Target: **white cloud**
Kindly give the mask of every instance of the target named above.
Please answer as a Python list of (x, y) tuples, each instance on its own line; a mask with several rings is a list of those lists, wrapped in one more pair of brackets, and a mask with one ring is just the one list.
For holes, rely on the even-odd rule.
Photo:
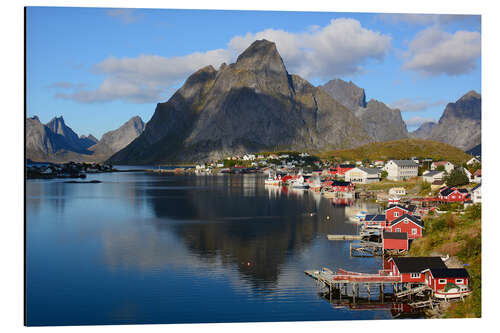
[(432, 25), (437, 24), (444, 25), (458, 23), (463, 23), (480, 24), (481, 20), (481, 15), (444, 14), (406, 14), (382, 14), (378, 15), (379, 18), (386, 22), (395, 24), (400, 23), (405, 23), (413, 25)]
[(436, 120), (431, 118), (427, 118), (419, 116), (415, 116), (405, 121), (406, 125), (410, 127), (417, 127), (421, 125), (426, 122), (436, 122)]
[(139, 15), (137, 15), (137, 11), (134, 9), (128, 9), (122, 8), (124, 9), (111, 9), (106, 12), (108, 16), (114, 17), (118, 19), (123, 23), (128, 24), (133, 23), (139, 20), (142, 17)]
[(362, 27), (359, 21), (352, 19), (341, 18), (332, 20), (323, 28), (313, 27), (307, 31), (300, 33), (291, 33), (281, 30), (269, 29), (255, 33), (249, 33), (244, 36), (237, 36), (230, 41), (229, 46), (239, 52), (245, 49), (249, 44), (255, 40), (264, 38), (275, 42), (280, 53), (289, 71), (300, 75), (308, 79), (315, 78), (330, 79), (335, 76), (353, 74), (362, 70), (362, 66), (368, 59), (382, 60), (391, 47), (391, 37)]
[(415, 71), (428, 76), (444, 74), (452, 76), (468, 73), (476, 68), (476, 60), (481, 56), (481, 36), (479, 32), (469, 31), (457, 31), (453, 34), (443, 31), (437, 26), (433, 26), (418, 33), (415, 38), (409, 45), (409, 50), (407, 54), (407, 61), (403, 64), (403, 69)]
[(120, 100), (136, 103), (159, 102), (169, 88), (180, 83), (196, 70), (207, 65), (213, 65), (217, 68), (223, 62), (231, 62), (255, 40), (264, 38), (275, 42), (289, 72), (298, 74), (308, 79), (315, 78), (329, 79), (335, 76), (353, 74), (362, 70), (362, 64), (371, 59), (382, 61), (391, 46), (391, 37), (362, 27), (359, 21), (352, 19), (335, 19), (324, 27), (311, 27), (304, 32), (292, 33), (281, 30), (268, 29), (257, 33), (249, 33), (243, 36), (236, 36), (229, 41), (227, 48), (195, 53), (183, 56), (169, 58), (156, 55), (142, 55), (135, 58), (119, 58), (111, 57), (93, 66), (92, 72), (106, 76), (96, 90), (78, 90), (71, 94), (59, 93), (55, 97), (75, 100), (82, 103), (101, 102)]
[(411, 99), (407, 98), (402, 98), (390, 103), (389, 107), (399, 109), (403, 112), (409, 112), (422, 111), (435, 106), (441, 106), (447, 102), (443, 100), (434, 101), (420, 100)]

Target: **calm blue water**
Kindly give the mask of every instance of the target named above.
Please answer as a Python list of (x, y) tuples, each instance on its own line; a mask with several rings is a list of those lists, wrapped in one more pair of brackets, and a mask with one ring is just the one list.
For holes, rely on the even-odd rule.
[(134, 172), (89, 175), (87, 180), (100, 179), (101, 184), (68, 184), (60, 180), (28, 180), (26, 197), (27, 325), (127, 324), (136, 323), (199, 323), (224, 322), (378, 319), (391, 318), (390, 310), (351, 310), (347, 307), (335, 307), (319, 295), (317, 283), (303, 274), (304, 270), (325, 267), (374, 272), (381, 268), (381, 260), (372, 258), (350, 258), (349, 243), (344, 241), (327, 241), (326, 234), (351, 234), (356, 232), (356, 226), (346, 222), (346, 210), (360, 210), (352, 207), (335, 207), (329, 200), (308, 192), (284, 191), (263, 186), (263, 176), (249, 175), (202, 176), (169, 176)]

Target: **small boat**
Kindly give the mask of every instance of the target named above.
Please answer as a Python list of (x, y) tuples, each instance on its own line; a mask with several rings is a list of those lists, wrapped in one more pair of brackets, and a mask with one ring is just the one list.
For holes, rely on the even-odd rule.
[(466, 296), (468, 296), (473, 292), (467, 287), (460, 287), (460, 289), (456, 288), (452, 288), (445, 292), (444, 290), (439, 290), (434, 292), (434, 297), (438, 299), (445, 299), (445, 300), (458, 298), (462, 298)]
[(353, 216), (349, 217), (349, 220), (352, 222), (358, 223), (364, 221), (365, 218), (367, 214), (367, 211), (360, 211)]
[(304, 180), (304, 179), (302, 175), (300, 176), (292, 182), (292, 187), (295, 189), (307, 189), (309, 188), (309, 184), (307, 184)]
[(279, 186), (281, 182), (281, 176), (277, 176), (270, 172), (268, 177), (269, 178), (265, 179), (265, 185), (270, 185)]

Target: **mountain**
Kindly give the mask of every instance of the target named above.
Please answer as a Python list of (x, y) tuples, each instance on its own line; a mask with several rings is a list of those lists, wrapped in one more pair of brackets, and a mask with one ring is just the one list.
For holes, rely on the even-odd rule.
[(480, 144), (481, 142), (481, 95), (474, 91), (470, 91), (453, 103), (448, 103), (438, 123), (433, 127), (431, 133), (426, 139), (447, 143), (466, 151)]
[(52, 119), (49, 123), (45, 125), (41, 123), (38, 117), (26, 118), (26, 158), (35, 161), (49, 161), (60, 162), (66, 160), (80, 160), (80, 156), (90, 154), (80, 143), (78, 136), (67, 126), (66, 126), (62, 117)]
[(79, 136), (80, 144), (86, 149), (96, 144), (99, 140), (96, 138), (91, 134), (87, 135), (89, 136), (83, 135)]
[(467, 151), (467, 154), (475, 156), (481, 156), (482, 151), (481, 148), (481, 144), (480, 144), (476, 146)]
[(328, 82), (320, 87), (326, 92), (333, 98), (349, 109), (355, 112), (359, 110), (358, 109), (366, 107), (366, 101), (365, 90), (361, 88), (356, 85), (351, 81), (347, 82), (343, 80), (336, 78)]
[(459, 164), (464, 163), (472, 157), (462, 150), (447, 144), (438, 142), (420, 139), (401, 139), (399, 140), (380, 142), (375, 142), (355, 148), (346, 150), (327, 151), (319, 154), (320, 158), (338, 158), (345, 160), (354, 161), (368, 159), (372, 161), (378, 160), (399, 159), (406, 159), (410, 156), (414, 156), (418, 158), (431, 158), (435, 160), (444, 160)]
[(437, 124), (434, 122), (424, 122), (419, 128), (414, 131), (410, 133), (410, 137), (416, 138), (420, 138), (424, 139), (428, 138), (431, 135), (433, 127)]
[(145, 164), (216, 159), (232, 154), (281, 149), (312, 150), (346, 148), (370, 142), (370, 138), (355, 115), (321, 89), (314, 86), (297, 75), (289, 75), (274, 43), (264, 40), (258, 40), (253, 43), (238, 57), (236, 62), (230, 65), (222, 64), (218, 70), (209, 65), (192, 74), (167, 102), (158, 104), (152, 118), (146, 125), (144, 132), (128, 146), (111, 157), (110, 161), (115, 164)]
[(55, 117), (46, 124), (41, 123), (38, 117), (26, 118), (26, 158), (33, 161), (44, 162), (54, 162), (61, 163), (70, 161), (81, 162), (97, 162), (104, 161), (117, 151), (124, 147), (139, 135), (144, 130), (144, 124), (140, 117), (136, 117), (132, 118), (118, 129), (105, 133), (100, 142), (91, 134), (87, 136), (83, 135), (79, 137), (70, 127), (65, 124), (63, 117)]
[(129, 120), (120, 127), (118, 129), (107, 132), (103, 135), (100, 141), (88, 149), (91, 151), (97, 156), (101, 156), (104, 160), (125, 147), (143, 132), (145, 124), (139, 116), (135, 116)]
[(408, 137), (408, 133), (406, 125), (401, 116), (400, 109), (392, 109), (383, 103), (379, 101), (372, 99), (366, 104), (365, 90), (352, 83), (339, 79), (334, 79), (319, 87), (328, 94), (349, 109), (352, 110), (361, 122), (364, 129), (374, 141), (389, 141)]

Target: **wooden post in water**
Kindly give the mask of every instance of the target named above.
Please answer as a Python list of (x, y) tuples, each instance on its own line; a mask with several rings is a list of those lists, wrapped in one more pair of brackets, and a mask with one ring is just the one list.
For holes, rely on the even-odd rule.
[(369, 303), (370, 301), (370, 283), (368, 283), (367, 286), (368, 300)]

